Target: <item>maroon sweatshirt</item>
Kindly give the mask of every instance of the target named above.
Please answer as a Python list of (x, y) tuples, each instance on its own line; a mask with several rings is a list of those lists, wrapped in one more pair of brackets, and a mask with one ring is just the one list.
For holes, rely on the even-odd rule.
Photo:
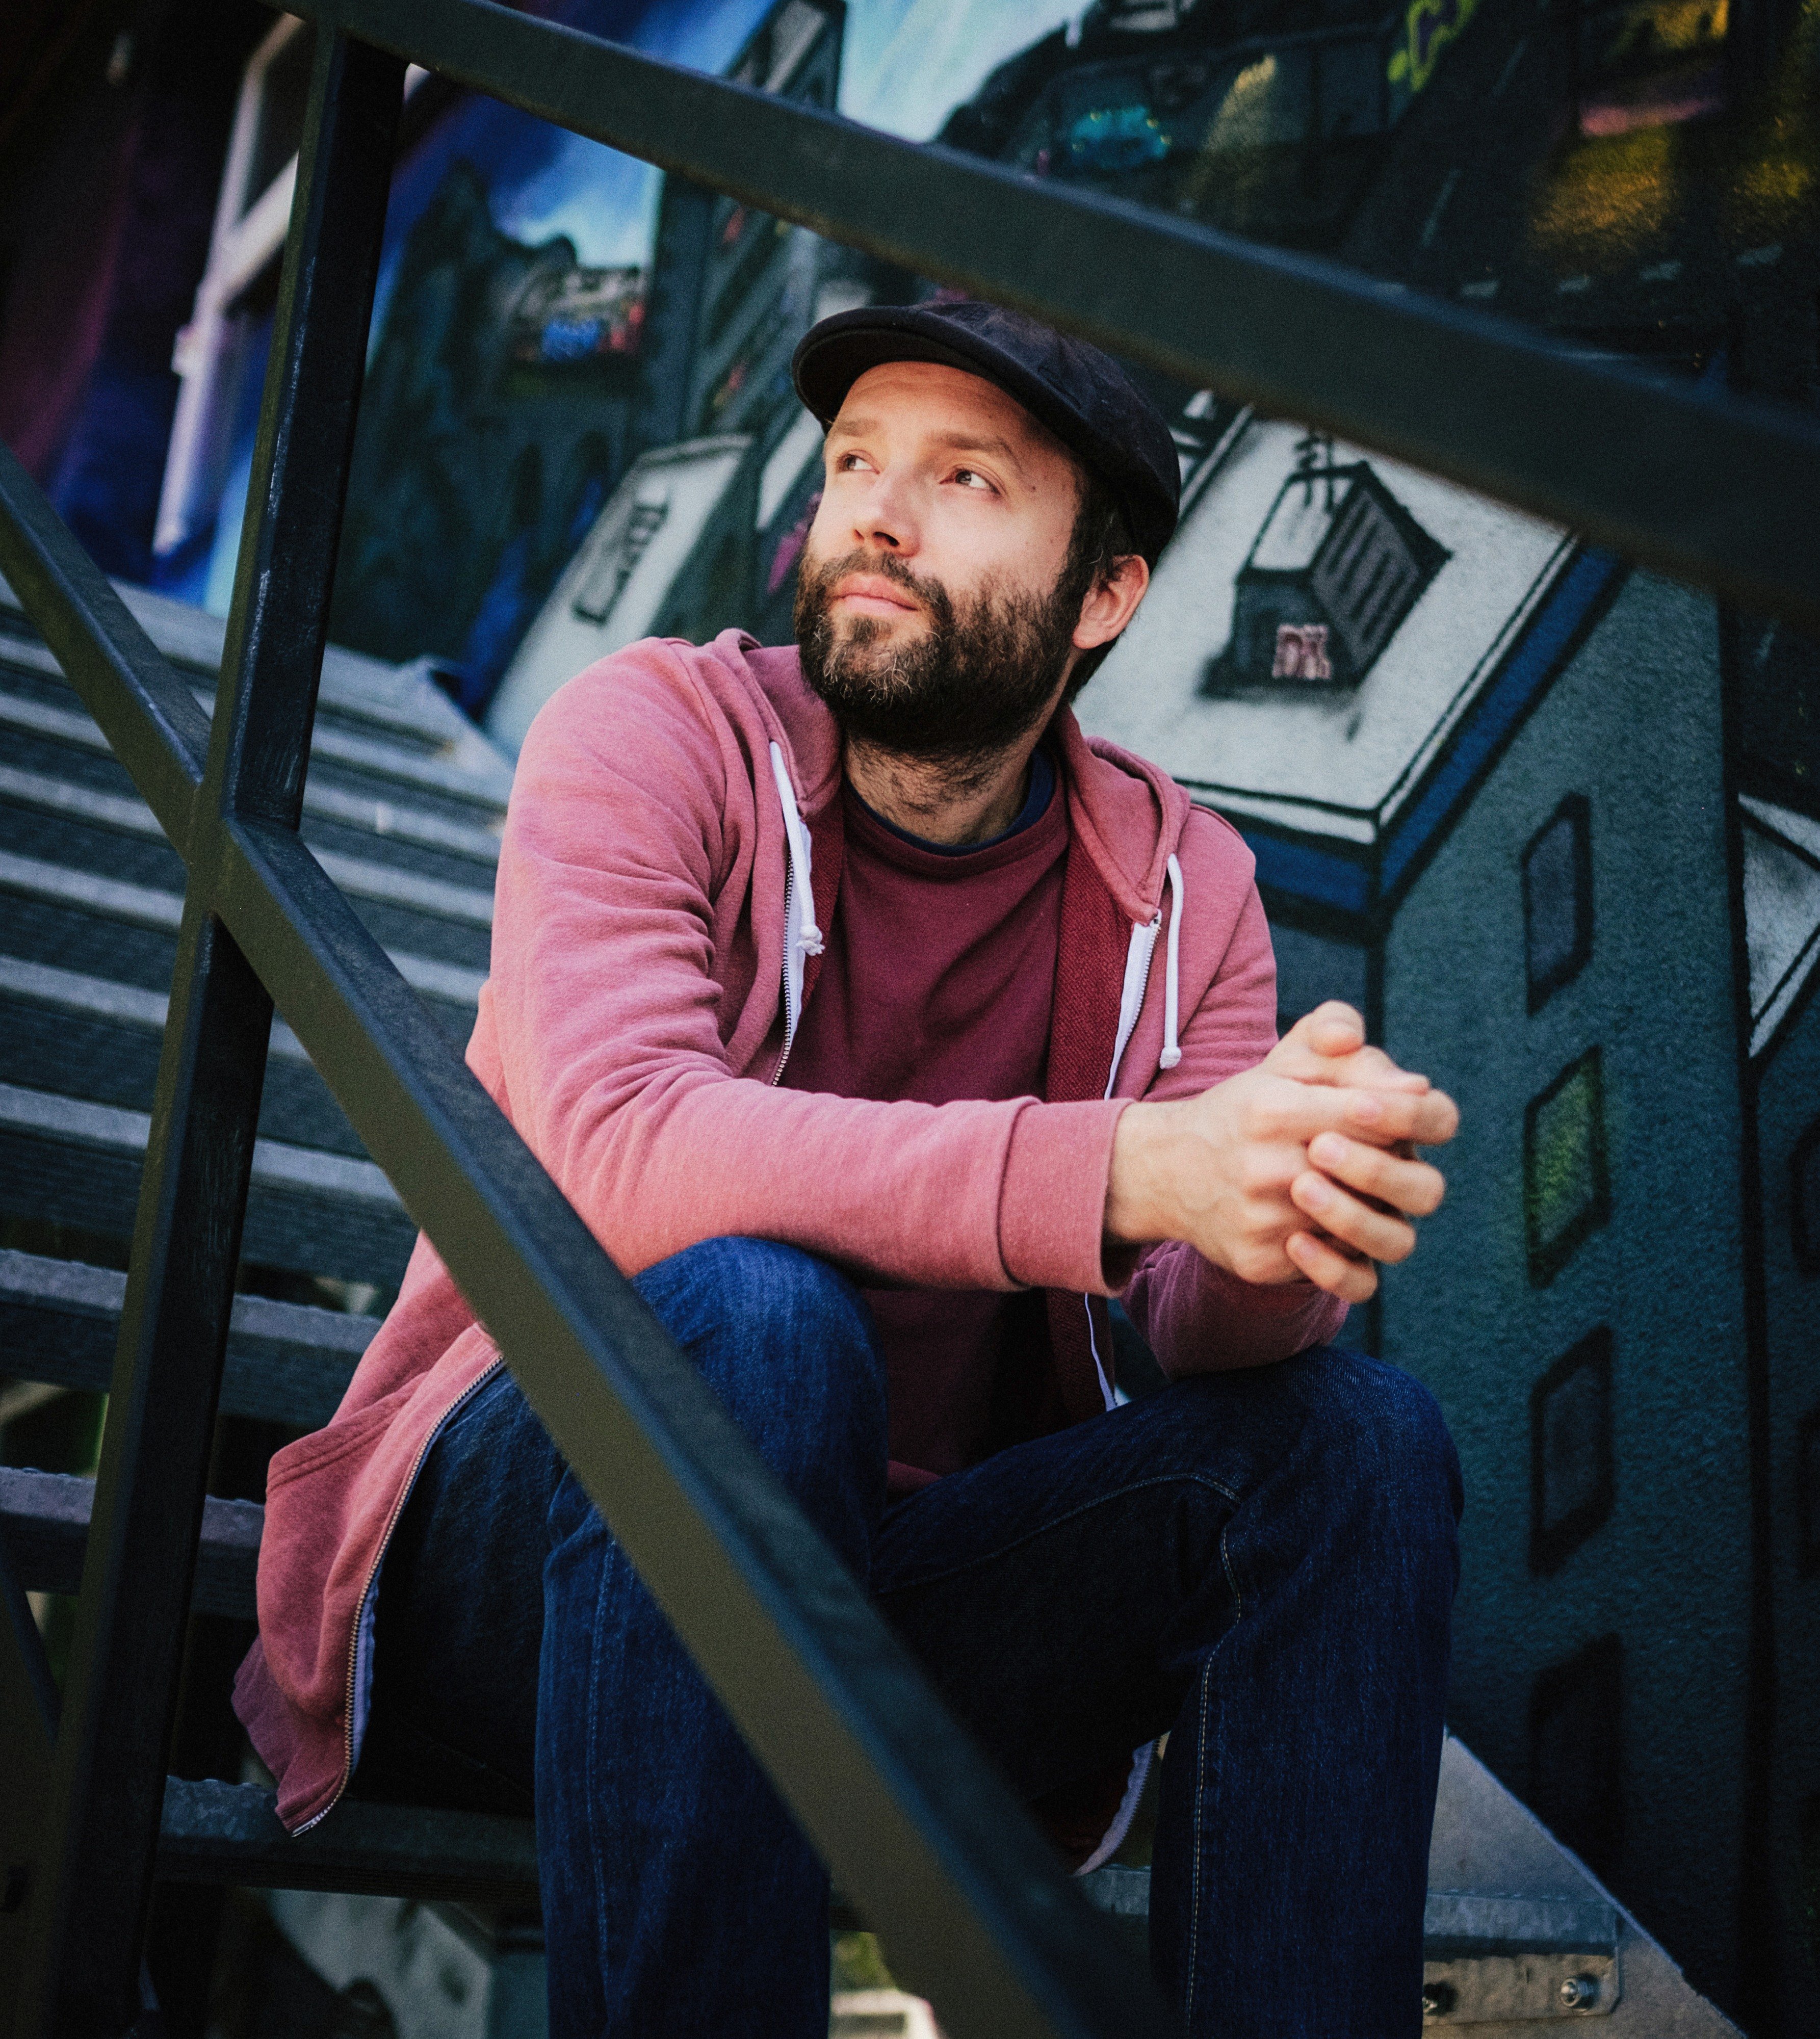
[[(1039, 754), (1024, 814), (994, 843), (957, 852), (921, 844), (884, 822), (848, 787), (845, 795), (845, 865), (821, 968), (806, 1004), (781, 1082), (799, 1090), (883, 1101), (1001, 1100), (1043, 1095), (1068, 842), (1066, 801), (1057, 797), (1054, 766)], [(877, 1323), (889, 1384), (891, 1492), (903, 1493), (974, 1462), (994, 1448), (995, 1387), (1020, 1298), (997, 1291), (877, 1286), (864, 1291)]]

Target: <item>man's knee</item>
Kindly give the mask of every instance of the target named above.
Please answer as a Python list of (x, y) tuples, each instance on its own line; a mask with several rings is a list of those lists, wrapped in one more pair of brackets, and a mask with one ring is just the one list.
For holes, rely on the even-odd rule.
[(1394, 1513), (1415, 1533), (1426, 1523), (1450, 1541), (1461, 1510), (1462, 1491), (1458, 1458), (1441, 1409), (1433, 1393), (1416, 1377), (1393, 1365), (1349, 1350), (1331, 1348), (1304, 1356), (1309, 1376), (1310, 1442), (1334, 1477), (1363, 1505), (1394, 1504)]
[(648, 1269), (634, 1283), (640, 1293), (773, 1461), (796, 1439), (811, 1453), (851, 1449), (883, 1458), (886, 1414), (883, 1372), (868, 1311), (851, 1282), (826, 1263), (796, 1247), (768, 1240), (725, 1236), (701, 1242)]

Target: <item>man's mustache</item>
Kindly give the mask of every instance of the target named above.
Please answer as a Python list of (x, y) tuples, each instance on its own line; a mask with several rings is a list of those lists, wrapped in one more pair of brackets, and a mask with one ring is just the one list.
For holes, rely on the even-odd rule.
[(872, 574), (888, 580), (911, 594), (933, 615), (940, 616), (951, 606), (946, 590), (940, 583), (918, 575), (894, 555), (857, 548), (840, 559), (825, 564), (815, 563), (812, 570), (818, 605), (826, 609), (838, 583), (849, 574)]

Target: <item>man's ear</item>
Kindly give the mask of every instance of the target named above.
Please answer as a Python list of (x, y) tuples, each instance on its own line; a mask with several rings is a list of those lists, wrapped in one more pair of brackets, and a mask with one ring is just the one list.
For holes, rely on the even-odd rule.
[(1075, 648), (1085, 651), (1110, 643), (1123, 631), (1147, 590), (1150, 576), (1149, 565), (1141, 555), (1131, 554), (1119, 556), (1110, 578), (1093, 587), (1084, 598), (1080, 618), (1071, 638)]

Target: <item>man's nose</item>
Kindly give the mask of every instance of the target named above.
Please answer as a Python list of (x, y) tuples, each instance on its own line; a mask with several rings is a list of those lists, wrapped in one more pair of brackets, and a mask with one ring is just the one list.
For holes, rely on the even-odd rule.
[(860, 542), (894, 553), (915, 550), (918, 526), (906, 489), (892, 476), (880, 476), (865, 496), (855, 521), (854, 533)]

